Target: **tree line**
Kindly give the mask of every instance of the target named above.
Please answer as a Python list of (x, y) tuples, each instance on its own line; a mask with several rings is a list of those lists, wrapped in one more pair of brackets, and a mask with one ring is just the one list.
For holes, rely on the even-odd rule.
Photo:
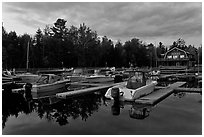
[[(162, 54), (163, 54), (169, 49), (160, 42), (158, 46), (151, 44), (153, 43), (147, 44), (136, 37), (123, 43), (119, 41), (115, 43), (109, 38), (107, 36), (99, 37), (96, 31), (94, 31), (83, 23), (79, 27), (73, 26), (67, 27), (66, 24), (67, 21), (63, 19), (59, 19), (51, 26), (46, 25), (46, 27), (42, 30), (38, 28), (34, 36), (28, 35), (30, 34), (17, 35), (15, 31), (6, 32), (5, 28), (2, 25), (2, 67), (6, 69), (17, 68), (25, 68), (27, 59), (27, 49), (29, 46), (29, 68), (40, 68), (79, 67), (131, 67), (129, 66), (138, 67), (155, 67), (155, 63), (158, 58), (162, 58)], [(189, 52), (194, 55), (195, 60), (201, 62), (202, 58), (202, 52), (201, 47), (197, 48), (191, 45), (187, 46), (186, 45), (184, 40), (180, 38), (172, 44), (169, 48), (178, 47)]]

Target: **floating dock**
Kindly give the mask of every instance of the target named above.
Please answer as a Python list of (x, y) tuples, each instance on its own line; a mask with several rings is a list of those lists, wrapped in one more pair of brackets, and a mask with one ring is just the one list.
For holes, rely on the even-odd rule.
[[(106, 84), (100, 84), (100, 87), (99, 84), (88, 84), (93, 86), (94, 85), (97, 87), (92, 87), (84, 89), (77, 90), (65, 92), (63, 93), (59, 93), (55, 95), (59, 98), (67, 99), (66, 98), (71, 96), (80, 95), (82, 94), (94, 92), (98, 90), (106, 89), (113, 86), (118, 85), (125, 83), (126, 82), (119, 82), (121, 83)], [(85, 85), (87, 84), (83, 83), (78, 83), (80, 86), (80, 84)]]
[(177, 82), (173, 84), (172, 84), (169, 86), (163, 89), (157, 90), (148, 95), (135, 100), (136, 103), (146, 104), (150, 105), (154, 105), (162, 100), (167, 97), (174, 92), (175, 89), (185, 84), (187, 82)]
[(196, 93), (202, 93), (202, 88), (177, 88), (173, 91), (178, 92), (183, 92)]
[[(202, 93), (202, 88), (189, 88), (177, 87), (179, 88), (175, 88), (174, 91), (175, 92), (183, 92), (196, 93)], [(155, 90), (164, 89), (167, 87), (157, 86), (156, 85)]]

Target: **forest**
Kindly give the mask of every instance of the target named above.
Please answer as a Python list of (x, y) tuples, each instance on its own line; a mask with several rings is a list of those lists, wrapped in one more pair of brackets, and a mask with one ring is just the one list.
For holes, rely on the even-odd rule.
[(93, 30), (84, 23), (80, 24), (79, 27), (73, 26), (66, 26), (66, 20), (62, 19), (57, 19), (57, 21), (51, 26), (46, 25), (44, 29), (37, 28), (36, 33), (32, 36), (28, 34), (17, 35), (15, 31), (7, 32), (2, 24), (2, 65), (3, 69), (22, 68), (26, 68), (27, 55), (27, 51), (29, 47), (29, 68), (57, 68), (66, 67), (66, 68), (75, 67), (128, 67), (132, 66), (137, 67), (156, 67), (156, 62), (158, 58), (162, 58), (162, 54), (163, 54), (168, 50), (174, 47), (177, 47), (189, 52), (193, 55), (194, 59), (197, 63), (199, 58), (200, 65), (202, 62), (202, 47), (197, 45), (198, 49), (193, 45), (186, 45), (184, 40), (181, 37), (174, 41), (170, 47), (166, 47), (162, 42), (159, 42), (158, 45), (151, 44), (145, 44), (145, 42), (137, 38), (132, 38), (131, 40), (127, 40), (125, 43), (121, 43), (119, 40), (115, 43), (109, 38), (107, 36), (99, 37), (96, 31)]

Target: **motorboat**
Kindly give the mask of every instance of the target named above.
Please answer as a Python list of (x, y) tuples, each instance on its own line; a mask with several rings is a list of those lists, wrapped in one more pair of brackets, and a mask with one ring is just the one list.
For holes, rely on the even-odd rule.
[(40, 77), (41, 79), (41, 76), (39, 75), (44, 74), (61, 74), (63, 73), (72, 71), (72, 67), (71, 69), (62, 68), (64, 69), (49, 70), (39, 71), (38, 74), (27, 73), (19, 74), (18, 74), (15, 76), (21, 79), (21, 82), (26, 83), (34, 83), (39, 80)]
[(39, 79), (41, 76), (36, 74), (28, 73), (24, 73), (20, 74), (16, 74), (15, 77), (15, 78), (19, 78), (22, 83), (34, 83), (39, 80)]
[(95, 83), (99, 83), (110, 82), (114, 81), (114, 77), (112, 76), (111, 71), (109, 68), (104, 68), (106, 69), (98, 69), (94, 70), (94, 73), (90, 75), (86, 76), (85, 82), (86, 80), (86, 82)]
[(85, 79), (85, 75), (83, 75), (83, 69), (81, 69), (77, 68), (79, 69), (74, 69), (72, 73), (73, 74), (64, 74), (65, 77), (71, 80), (71, 82), (76, 82), (83, 81)]
[(105, 95), (105, 97), (113, 100), (126, 101), (133, 101), (154, 91), (155, 86), (157, 83), (157, 81), (153, 81), (148, 79), (147, 81), (143, 72), (141, 76), (141, 73), (137, 73), (137, 74), (130, 76), (130, 77), (127, 82), (123, 82), (119, 85), (114, 86), (108, 89)]
[(3, 72), (3, 80), (6, 81), (10, 80), (17, 81), (23, 83), (33, 83), (37, 81), (40, 77), (40, 75), (34, 74), (28, 72), (22, 73), (17, 73), (17, 74), (14, 72), (6, 70), (6, 71)]
[[(38, 81), (32, 84), (31, 87), (31, 93), (34, 94), (38, 94), (45, 93), (53, 91), (57, 91), (61, 89), (65, 89), (66, 85), (70, 84), (70, 79), (66, 79), (63, 77), (58, 75), (52, 74), (42, 74)], [(25, 87), (25, 91), (27, 87), (27, 86), (26, 84)]]
[(10, 77), (3, 72), (2, 75), (2, 83), (12, 82), (13, 80), (14, 79)]
[(114, 81), (114, 77), (107, 76), (103, 75), (92, 75), (87, 77), (86, 77), (85, 81), (92, 83), (101, 83)]

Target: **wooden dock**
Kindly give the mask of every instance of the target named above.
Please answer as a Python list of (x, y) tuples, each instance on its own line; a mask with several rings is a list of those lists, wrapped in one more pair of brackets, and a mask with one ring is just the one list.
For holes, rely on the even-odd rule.
[[(100, 84), (100, 87), (99, 84), (94, 84), (94, 85), (98, 85), (96, 87), (92, 87), (84, 89), (82, 89), (74, 91), (70, 91), (62, 93), (59, 93), (55, 95), (59, 98), (66, 99), (66, 98), (71, 96), (80, 95), (82, 94), (94, 92), (98, 90), (106, 89), (113, 86), (119, 85), (125, 83), (123, 82), (119, 82), (121, 83), (106, 84)], [(80, 83), (78, 84), (87, 85), (84, 83)], [(93, 86), (93, 83), (92, 85)]]
[(173, 91), (178, 92), (183, 92), (196, 93), (202, 93), (202, 88), (177, 88)]
[[(177, 87), (179, 88), (175, 88), (174, 91), (175, 92), (183, 92), (196, 93), (202, 93), (202, 88), (187, 88)], [(167, 87), (157, 86), (156, 85), (155, 90), (164, 89)]]
[(185, 84), (187, 82), (177, 82), (173, 84), (172, 84), (164, 89), (161, 89), (151, 93), (151, 94), (148, 95), (140, 98), (134, 101), (137, 103), (152, 105), (154, 105), (159, 102), (166, 98), (167, 97), (174, 92), (175, 89)]

